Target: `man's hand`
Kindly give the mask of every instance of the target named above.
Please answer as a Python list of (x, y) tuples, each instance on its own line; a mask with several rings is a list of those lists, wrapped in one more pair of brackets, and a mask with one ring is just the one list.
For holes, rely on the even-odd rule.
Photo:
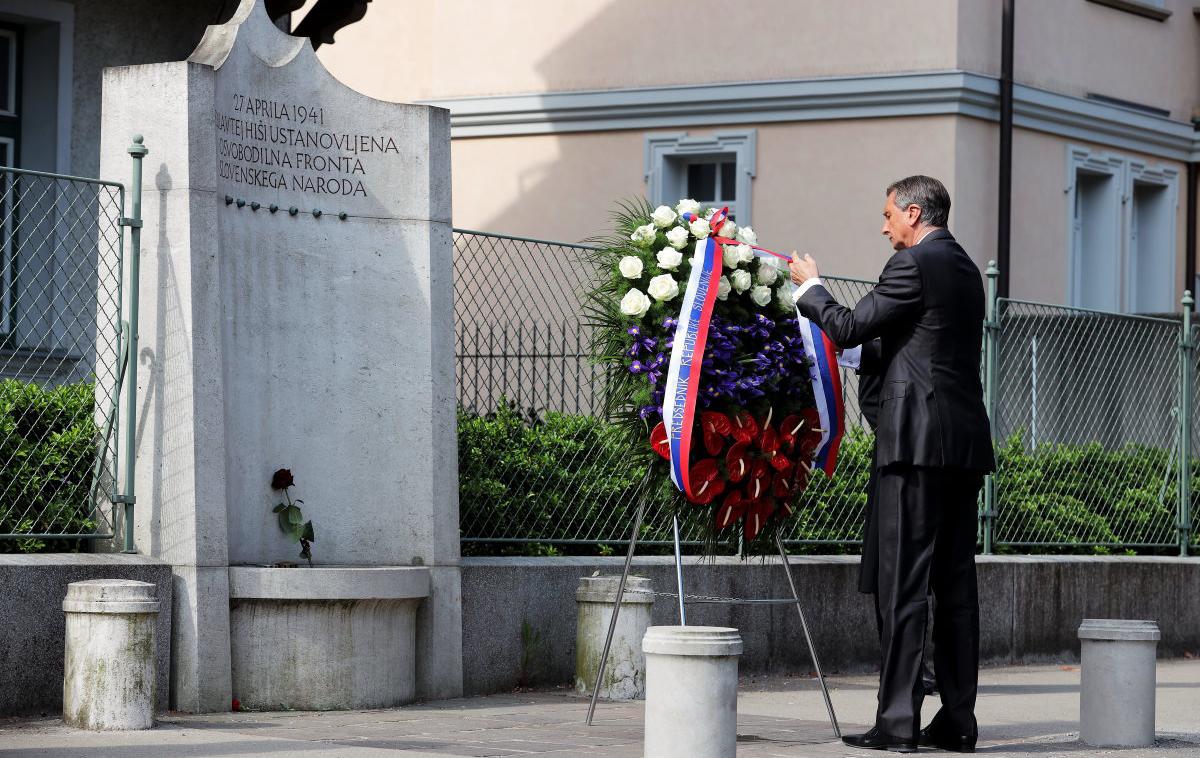
[(819, 277), (819, 271), (816, 262), (810, 255), (806, 254), (802, 257), (794, 251), (789, 264), (790, 274), (792, 282), (798, 286), (802, 284), (809, 279)]

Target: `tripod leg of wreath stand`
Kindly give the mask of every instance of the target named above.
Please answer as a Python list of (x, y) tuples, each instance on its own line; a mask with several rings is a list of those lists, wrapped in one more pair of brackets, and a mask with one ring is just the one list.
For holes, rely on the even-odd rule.
[(836, 717), (827, 686), (819, 663), (818, 658), (801, 605), (797, 589), (791, 572), (789, 559), (781, 537), (777, 532), (776, 542), (785, 572), (800, 620), (802, 628), (818, 678), (831, 724), (836, 738), (842, 736)]
[(623, 570), (619, 583), (613, 608), (590, 702), (586, 722), (588, 726), (592, 725), (592, 721), (597, 703), (598, 695), (603, 677), (623, 598), (623, 594), (627, 578), (629, 573), (644, 512), (647, 496), (646, 491), (649, 481), (649, 470), (647, 476), (643, 479), (642, 486)]
[(686, 626), (686, 618), (684, 602), (684, 595), (682, 565), (679, 532), (679, 520), (677, 515), (673, 518), (674, 548), (677, 582), (678, 607), (681, 626)]

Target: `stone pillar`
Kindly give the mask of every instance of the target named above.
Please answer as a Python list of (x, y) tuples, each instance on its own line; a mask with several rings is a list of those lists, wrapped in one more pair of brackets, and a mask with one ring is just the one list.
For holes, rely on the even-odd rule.
[[(127, 176), (131, 135), (145, 136), (138, 379), (136, 549), (172, 563), (175, 575), (171, 675), (171, 707), (186, 711), (222, 711), (231, 708), (231, 648), (253, 640), (253, 626), (239, 625), (240, 640), (231, 641), (229, 568), (297, 561), (299, 546), (280, 531), (272, 508), (282, 497), (269, 486), (275, 469), (292, 469), (305, 519), (314, 523), (313, 571), (333, 566), (427, 568), (430, 594), (416, 609), (416, 698), (447, 698), (462, 694), (461, 607), (457, 495), (449, 115), (443, 108), (378, 101), (348, 88), (325, 70), (306, 39), (290, 36), (272, 25), (262, 0), (241, 0), (228, 23), (211, 27), (187, 61), (106, 69), (103, 83), (102, 176)], [(344, 599), (361, 600), (365, 588), (355, 586)]]
[(1152, 745), (1154, 740), (1156, 683), (1156, 647), (1161, 635), (1155, 621), (1092, 619), (1084, 619), (1077, 632), (1081, 642), (1081, 685), (1080, 706), (1081, 740), (1088, 745), (1110, 747), (1143, 747)]
[(63, 719), (68, 725), (87, 730), (124, 730), (147, 729), (153, 726), (156, 683), (155, 632), (159, 604), (155, 597), (155, 584), (131, 580), (100, 579), (70, 583), (63, 605), (65, 615), (65, 657), (63, 691)]
[[(615, 700), (641, 699), (645, 697), (645, 656), (641, 647), (641, 641), (650, 625), (653, 601), (650, 579), (631, 575), (627, 580), (621, 608), (598, 697)], [(578, 607), (577, 620), (575, 687), (577, 694), (590, 695), (593, 690), (600, 664), (620, 581), (620, 576), (580, 577), (576, 595)]]
[(744, 648), (737, 629), (716, 627), (686, 626), (650, 627), (643, 640), (647, 669), (644, 755), (656, 758), (734, 758), (736, 751), (738, 657)]

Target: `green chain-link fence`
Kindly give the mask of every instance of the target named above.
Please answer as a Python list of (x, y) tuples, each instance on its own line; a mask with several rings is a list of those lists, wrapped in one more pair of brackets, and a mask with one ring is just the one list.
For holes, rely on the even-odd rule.
[(1179, 322), (1168, 319), (1107, 313), (1003, 299), (999, 300), (998, 364), (993, 429), (1001, 456), (996, 481), (996, 516), (992, 537), (997, 547), (1025, 548), (1052, 545), (1083, 545), (1116, 548), (1165, 548), (1177, 544), (1178, 486), (1178, 432), (1180, 423)]
[[(996, 298), (988, 337), (994, 350), (994, 366), (982, 365), (989, 389), (999, 466), (981, 510), (981, 538), (985, 550), (1178, 550), (1188, 515), (1195, 490), (1182, 488), (1182, 423), (1193, 418), (1182, 399), (1200, 403), (1195, 352), (1183, 340), (1178, 319), (1123, 315)], [(455, 235), (460, 432), (461, 524), (464, 543), (620, 543), (626, 541), (641, 474), (624, 466), (622, 445), (599, 414), (604, 376), (589, 363), (587, 328), (579, 312), (577, 293), (590, 285), (579, 246), (458, 230)], [(860, 544), (873, 441), (857, 405), (857, 375), (843, 370), (849, 428), (834, 479), (813, 477), (799, 504), (788, 543), (841, 549)], [(660, 503), (649, 503), (643, 542), (670, 542), (670, 520)], [(825, 277), (838, 301), (851, 306), (870, 290), (871, 282)], [(1200, 448), (1200, 424), (1189, 439), (1193, 453)], [(1188, 455), (1194, 474), (1200, 474), (1200, 463)]]
[(35, 550), (51, 539), (89, 539), (113, 537), (114, 519), (112, 502), (117, 460), (117, 406), (123, 368), (121, 320), (124, 190), (121, 184), (0, 167), (0, 470), (0, 550)]
[[(601, 417), (604, 372), (590, 363), (586, 320), (580, 313), (579, 294), (593, 284), (581, 253), (586, 246), (457, 230), (455, 236), (457, 373), (459, 408), (461, 534), (465, 543), (536, 542), (558, 544), (621, 543), (629, 538), (631, 507), (640, 495), (641, 473), (625, 465), (625, 450), (614, 429)], [(869, 473), (870, 436), (858, 425), (845, 446), (839, 478), (809, 487), (793, 538), (802, 542), (840, 544), (860, 539), (864, 484)], [(650, 501), (644, 523), (642, 544), (670, 543), (671, 521), (661, 502)], [(871, 287), (869, 282), (832, 280), (837, 296), (854, 303)], [(860, 420), (854, 372), (843, 371), (850, 421)], [(699, 535), (683, 534), (684, 543), (697, 543)]]

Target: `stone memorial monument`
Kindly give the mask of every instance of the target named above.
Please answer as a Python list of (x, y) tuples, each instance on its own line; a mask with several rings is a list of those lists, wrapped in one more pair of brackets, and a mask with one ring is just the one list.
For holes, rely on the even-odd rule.
[[(462, 693), (452, 287), (449, 117), (443, 109), (377, 101), (346, 88), (322, 67), (307, 39), (289, 36), (271, 24), (261, 0), (242, 0), (229, 23), (210, 27), (189, 60), (107, 69), (103, 79), (102, 176), (125, 175), (131, 136), (145, 135), (138, 388), (136, 548), (175, 567), (170, 705), (185, 711), (224, 711), (255, 682), (275, 676), (287, 698), (285, 661), (320, 660), (364, 628), (377, 636), (379, 645), (355, 648), (347, 665), (329, 674), (344, 695), (324, 698), (316, 707), (367, 707)], [(293, 492), (314, 524), (313, 569), (297, 558), (299, 546), (278, 527), (271, 473), (286, 466), (296, 476)], [(363, 685), (368, 668), (383, 682)], [(295, 568), (271, 568), (284, 560), (302, 564)]]

